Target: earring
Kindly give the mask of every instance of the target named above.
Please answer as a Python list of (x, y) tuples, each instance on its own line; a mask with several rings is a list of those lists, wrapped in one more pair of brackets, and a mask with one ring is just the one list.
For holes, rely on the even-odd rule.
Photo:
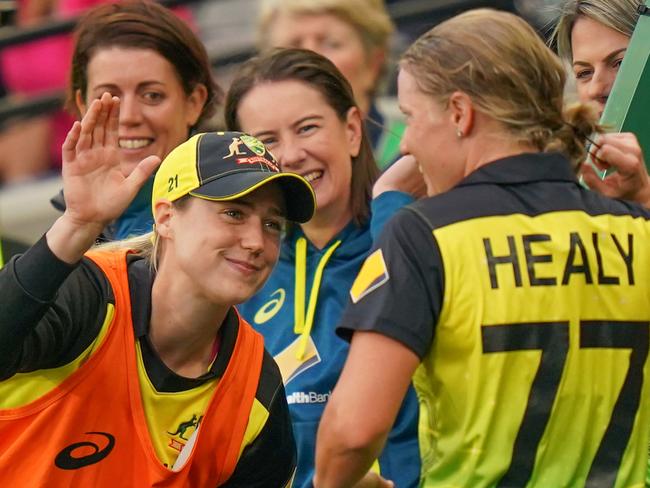
[(463, 137), (464, 135), (461, 129), (457, 127), (456, 134), (459, 139)]

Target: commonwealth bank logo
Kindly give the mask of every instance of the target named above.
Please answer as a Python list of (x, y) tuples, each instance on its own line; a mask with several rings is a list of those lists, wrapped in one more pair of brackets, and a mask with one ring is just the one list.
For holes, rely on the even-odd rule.
[(383, 255), (382, 249), (378, 249), (367, 257), (350, 290), (350, 295), (353, 303), (356, 303), (371, 292), (383, 285), (389, 280), (389, 275)]
[(296, 354), (300, 347), (302, 337), (298, 336), (295, 340), (279, 353), (273, 356), (280, 370), (284, 386), (296, 377), (310, 368), (321, 362), (321, 358), (318, 350), (311, 336), (307, 340), (306, 348), (303, 355)]

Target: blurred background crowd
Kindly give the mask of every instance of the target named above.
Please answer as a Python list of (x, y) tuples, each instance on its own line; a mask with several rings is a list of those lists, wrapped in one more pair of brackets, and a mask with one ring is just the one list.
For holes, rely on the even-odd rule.
[[(303, 15), (306, 2), (294, 2), (295, 15), (279, 19), (272, 1), (248, 0), (175, 0), (165, 2), (193, 27), (205, 44), (218, 83), (226, 90), (237, 66), (267, 45), (288, 45), (313, 49), (333, 59), (351, 83), (360, 106), (367, 116), (367, 127), (381, 169), (387, 167), (396, 158), (401, 127), (401, 117), (395, 100), (397, 59), (406, 47), (430, 27), (460, 12), (477, 7), (491, 7), (516, 13), (532, 24), (543, 37), (548, 37), (562, 0), (387, 0), (385, 4), (394, 26), (354, 14), (355, 2), (350, 2), (349, 12), (341, 16)], [(61, 143), (74, 118), (63, 109), (72, 45), (71, 31), (79, 14), (103, 0), (1, 0), (0, 5), (0, 232), (10, 253), (14, 242), (30, 244), (43, 233), (58, 214), (49, 200), (60, 188)], [(378, 53), (375, 59), (355, 52), (355, 41), (367, 48), (369, 44)], [(221, 128), (223, 114), (219, 110), (205, 128)], [(313, 9), (317, 10), (327, 2), (312, 2)], [(293, 38), (287, 37), (286, 32), (296, 32)], [(377, 38), (366, 39), (368, 31)]]
[[(122, 261), (131, 249), (151, 260), (152, 268), (136, 268), (128, 255), (123, 284), (147, 283), (153, 293), (134, 296), (136, 342), (155, 351), (137, 366), (150, 378), (160, 370), (154, 393), (187, 392), (188, 423), (177, 405), (171, 418), (157, 422), (158, 408), (146, 412), (158, 459), (171, 467), (184, 462), (183, 445), (163, 423), (196, 429), (209, 410), (191, 395), (219, 376), (215, 357), (223, 358), (225, 313), (237, 304), (240, 317), (264, 335), (265, 348), (278, 365), (272, 385), (284, 384), (287, 401), (260, 403), (267, 412), (262, 436), (242, 443), (230, 486), (284, 486), (293, 475), (294, 486), (414, 486), (442, 482), (458, 486), (492, 486), (497, 477), (507, 486), (578, 486), (581, 475), (588, 485), (649, 486), (647, 377), (648, 280), (633, 278), (650, 260), (644, 246), (633, 252), (633, 243), (648, 240), (650, 181), (643, 156), (646, 128), (614, 125), (611, 107), (634, 107), (636, 121), (645, 103), (620, 103), (620, 93), (632, 98), (645, 84), (648, 43), (635, 41), (648, 32), (649, 7), (639, 0), (179, 0), (108, 2), (104, 0), (0, 0), (0, 264), (32, 245), (0, 272), (2, 352), (0, 383), (20, 373), (65, 367), (100, 337), (106, 320), (103, 294), (89, 313), (76, 307), (94, 293), (93, 279), (68, 280), (92, 244), (107, 241), (101, 251)], [(559, 368), (555, 379), (576, 377), (552, 388), (541, 363), (525, 359), (528, 372), (489, 354), (551, 349), (557, 331), (562, 347), (553, 351), (553, 362), (563, 364), (567, 349), (633, 349), (620, 395), (611, 386), (623, 363), (615, 356)], [(257, 165), (289, 173), (227, 186), (237, 174), (259, 172)], [(531, 292), (524, 294), (514, 233), (521, 236)], [(563, 263), (562, 280), (536, 275), (535, 263)], [(303, 199), (287, 186), (259, 186), (278, 177), (300, 180)], [(565, 447), (563, 425), (575, 419), (581, 442)], [(577, 228), (593, 243), (597, 289), (582, 238)], [(617, 252), (601, 253), (601, 237), (610, 234)], [(517, 430), (507, 407), (512, 402), (524, 416)], [(532, 454), (546, 429), (550, 440), (537, 459)], [(100, 257), (98, 280), (115, 289)], [(174, 293), (177, 273), (191, 291), (184, 296)], [(203, 143), (203, 131), (217, 131), (218, 147)], [(532, 253), (531, 243), (549, 243), (548, 254)], [(628, 289), (617, 275), (604, 275), (625, 265)], [(508, 255), (491, 248), (496, 239), (507, 242)], [(176, 299), (184, 312), (165, 320)], [(603, 389), (589, 379), (603, 369)], [(512, 284), (496, 272), (512, 268)], [(71, 341), (50, 341), (61, 329)], [(627, 232), (627, 253), (616, 235)], [(574, 451), (565, 471), (555, 468)], [(513, 441), (513, 452), (493, 448)], [(487, 267), (482, 279), (474, 279), (479, 266)], [(585, 405), (585, 415), (574, 415), (578, 403)], [(298, 450), (292, 461), (291, 431)], [(67, 333), (80, 323), (84, 333)], [(633, 65), (644, 73), (628, 76)]]

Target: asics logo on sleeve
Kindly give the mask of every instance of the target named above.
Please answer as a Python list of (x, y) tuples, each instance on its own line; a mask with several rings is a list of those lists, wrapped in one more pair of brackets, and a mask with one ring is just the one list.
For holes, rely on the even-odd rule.
[[(76, 470), (99, 462), (108, 456), (113, 449), (115, 444), (115, 439), (113, 435), (102, 432), (86, 432), (87, 435), (97, 435), (105, 437), (108, 441), (106, 445), (102, 448), (93, 442), (87, 441), (74, 443), (66, 447), (58, 453), (54, 461), (55, 466), (64, 470)], [(78, 456), (74, 456), (75, 451), (82, 455)], [(87, 453), (92, 450), (90, 454)]]
[(259, 325), (263, 324), (275, 316), (283, 306), (286, 294), (285, 289), (279, 288), (270, 295), (272, 297), (278, 296), (270, 300), (261, 307), (256, 313), (254, 317), (254, 322)]

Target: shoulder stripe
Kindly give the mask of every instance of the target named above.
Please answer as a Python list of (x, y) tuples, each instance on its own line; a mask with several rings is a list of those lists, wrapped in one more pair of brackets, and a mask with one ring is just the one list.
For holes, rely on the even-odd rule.
[(389, 279), (389, 275), (383, 255), (382, 249), (377, 249), (367, 257), (363, 264), (361, 269), (350, 290), (350, 295), (353, 303), (356, 303), (369, 293), (386, 283)]
[(256, 393), (256, 398), (264, 408), (268, 409), (279, 386), (282, 386), (282, 378), (278, 366), (269, 353), (265, 349), (259, 381)]

